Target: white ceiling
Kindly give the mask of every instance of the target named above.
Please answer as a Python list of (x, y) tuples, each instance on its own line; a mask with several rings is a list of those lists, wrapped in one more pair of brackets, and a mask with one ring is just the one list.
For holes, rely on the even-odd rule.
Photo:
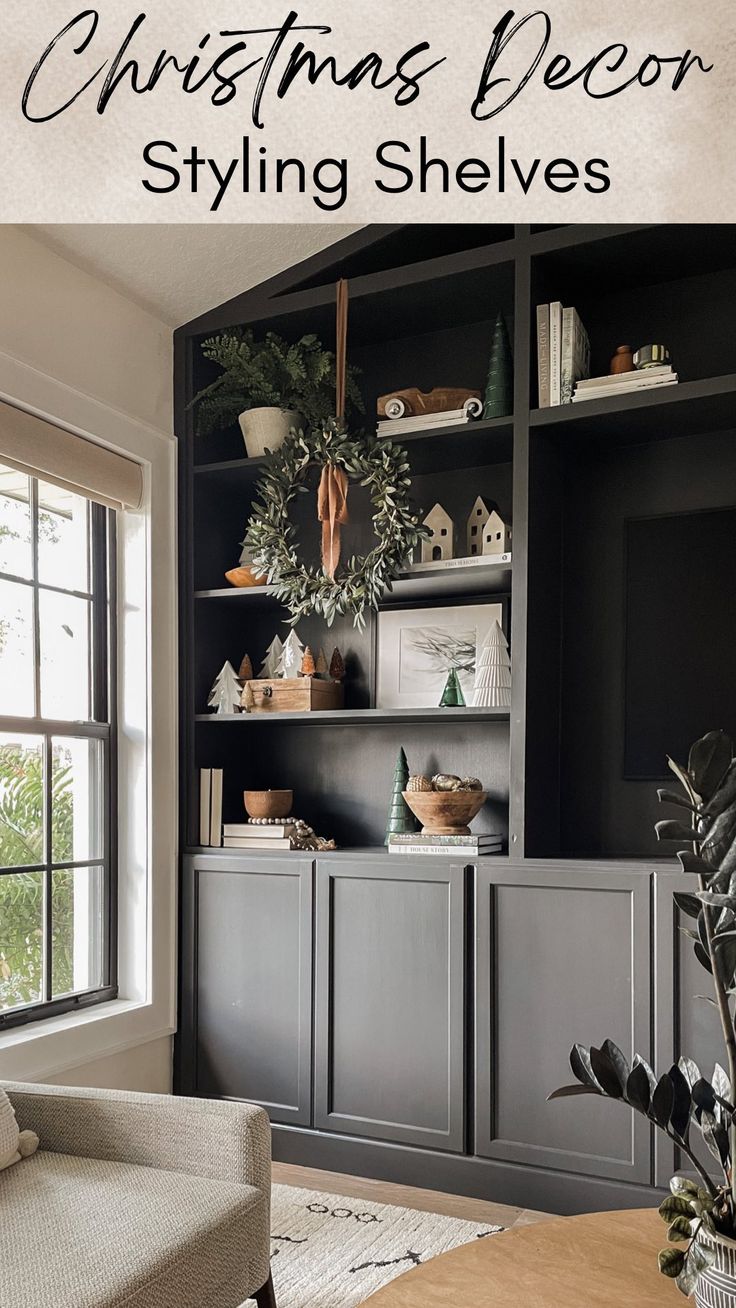
[(174, 328), (260, 283), (357, 230), (356, 226), (335, 224), (191, 225), (134, 225), (55, 224), (27, 226), (26, 230), (60, 255), (105, 282)]

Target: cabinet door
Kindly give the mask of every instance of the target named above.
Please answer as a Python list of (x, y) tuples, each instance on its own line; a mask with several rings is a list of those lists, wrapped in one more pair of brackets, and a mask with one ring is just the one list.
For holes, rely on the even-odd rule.
[(191, 930), (190, 1001), (194, 1063), (192, 1092), (202, 1096), (235, 1098), (261, 1104), (275, 1122), (309, 1125), (311, 1121), (312, 862), (294, 858), (202, 856), (191, 859), (188, 866)]
[[(725, 1067), (727, 1062), (719, 1016), (715, 1007), (699, 996), (713, 996), (712, 979), (694, 956), (692, 941), (680, 930), (681, 925), (693, 929), (696, 923), (680, 913), (674, 901), (674, 893), (696, 893), (697, 881), (694, 876), (675, 871), (657, 873), (655, 877), (655, 1070), (659, 1076), (683, 1055), (694, 1060), (706, 1078), (710, 1081), (716, 1061)], [(656, 1183), (666, 1187), (675, 1170), (694, 1174), (691, 1163), (657, 1130), (655, 1136)], [(711, 1174), (718, 1174), (718, 1166), (703, 1143), (698, 1128), (695, 1124), (691, 1131), (691, 1144)]]
[(476, 874), (476, 988), (475, 1021), (476, 1073), (475, 1152), (486, 1157), (602, 1177), (647, 1183), (650, 1179), (650, 1129), (647, 1122), (623, 1105), (589, 1096), (547, 1102), (546, 1097), (555, 1088), (574, 1081), (568, 1061), (572, 1044), (597, 1045), (611, 1037), (629, 1058), (635, 1050), (650, 1061), (650, 875), (611, 867), (571, 870), (569, 865), (531, 864), (501, 869), (479, 865)]
[(315, 1126), (337, 1132), (460, 1152), (464, 1148), (465, 869), (460, 866), (395, 857), (381, 861), (320, 861), (317, 866), (315, 1009)]

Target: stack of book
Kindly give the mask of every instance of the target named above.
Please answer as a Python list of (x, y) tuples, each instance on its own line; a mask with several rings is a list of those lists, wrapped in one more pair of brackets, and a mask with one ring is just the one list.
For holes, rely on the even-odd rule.
[(468, 424), (476, 419), (470, 417), (462, 408), (440, 412), (394, 419), (382, 419), (377, 422), (377, 433), (378, 437), (389, 436), (400, 439), (402, 435), (429, 430)]
[(538, 382), (539, 408), (553, 407), (572, 402), (577, 382), (588, 377), (590, 369), (590, 345), (588, 335), (576, 309), (564, 306), (559, 302), (537, 306)]
[(282, 822), (262, 824), (258, 823), (225, 824), (223, 830), (223, 847), (243, 850), (256, 849), (288, 850), (293, 848), (293, 839), (296, 829), (295, 819), (286, 819)]
[(631, 393), (635, 391), (647, 390), (679, 383), (679, 376), (668, 364), (654, 367), (579, 381), (573, 397), (574, 402), (595, 399), (608, 398)]
[(467, 858), (473, 860), (477, 857), (502, 853), (503, 838), (498, 834), (435, 835), (413, 834), (390, 834), (388, 838), (388, 850), (389, 854), (424, 855)]

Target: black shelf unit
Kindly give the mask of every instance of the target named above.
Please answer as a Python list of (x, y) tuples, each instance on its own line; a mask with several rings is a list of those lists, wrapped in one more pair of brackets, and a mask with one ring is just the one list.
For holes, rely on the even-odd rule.
[[(631, 766), (628, 658), (638, 607), (632, 522), (672, 521), (678, 564), (691, 574), (683, 588), (693, 612), (673, 613), (672, 640), (697, 641), (698, 608), (691, 580), (704, 565), (713, 585), (730, 594), (729, 564), (698, 552), (707, 513), (736, 505), (736, 365), (731, 308), (736, 291), (736, 244), (734, 227), (633, 225), (526, 227), (369, 227), (179, 329), (176, 335), (176, 419), (181, 451), (182, 843), (193, 848), (197, 834), (196, 778), (199, 766), (222, 766), (238, 780), (225, 795), (226, 821), (238, 818), (242, 785), (280, 785), (309, 771), (307, 820), (348, 844), (378, 845), (397, 746), (404, 744), (413, 767), (478, 771), (494, 794), (480, 825), (503, 827), (513, 858), (595, 857), (649, 859), (658, 852), (652, 838), (652, 777)], [(421, 605), (503, 596), (510, 619), (514, 703), (508, 715), (373, 711), (374, 635), (339, 619), (331, 632), (312, 620), (299, 625), (303, 640), (343, 647), (348, 667), (346, 711), (339, 718), (315, 713), (305, 734), (301, 715), (284, 715), (278, 730), (252, 719), (257, 751), (244, 752), (242, 731), (222, 731), (204, 711), (207, 689), (224, 658), (260, 657), (280, 615), (270, 592), (224, 590), (223, 572), (234, 565), (263, 460), (245, 458), (238, 428), (204, 441), (194, 438), (189, 400), (210, 375), (198, 349), (204, 335), (240, 323), (294, 337), (309, 329), (334, 346), (334, 282), (342, 274), (350, 277), (349, 355), (361, 368), (368, 425), (377, 395), (401, 385), (484, 384), (494, 316), (502, 308), (511, 329), (515, 362), (515, 411), (506, 419), (405, 437), (418, 504), (427, 509), (440, 498), (461, 524), (478, 492), (496, 500), (513, 522), (513, 566), (401, 577), (386, 603)], [(664, 390), (543, 410), (537, 409), (535, 305), (555, 298), (577, 306), (593, 341), (593, 371), (604, 371), (617, 344), (661, 340), (670, 346), (681, 384)], [(696, 725), (699, 698), (726, 728), (736, 729), (733, 680), (725, 669), (720, 685), (712, 652), (702, 673), (709, 685), (685, 684), (670, 714), (676, 739), (661, 742), (661, 752), (684, 748), (678, 733)], [(358, 549), (369, 522), (357, 490), (352, 498)], [(666, 650), (667, 632), (648, 630), (649, 653)], [(659, 747), (662, 723), (654, 706), (647, 724)], [(353, 830), (363, 794), (365, 819)], [(678, 522), (688, 549), (678, 550)]]

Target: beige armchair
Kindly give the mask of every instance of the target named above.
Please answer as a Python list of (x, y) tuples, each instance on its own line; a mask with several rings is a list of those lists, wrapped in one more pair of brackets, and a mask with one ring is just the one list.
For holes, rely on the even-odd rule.
[(13, 1103), (20, 1128), (38, 1132), (40, 1152), (0, 1173), (0, 1305), (10, 1308), (236, 1308), (252, 1296), (260, 1308), (276, 1308), (270, 1273), (270, 1127), (264, 1110), (244, 1104), (122, 1092), (2, 1083)]

